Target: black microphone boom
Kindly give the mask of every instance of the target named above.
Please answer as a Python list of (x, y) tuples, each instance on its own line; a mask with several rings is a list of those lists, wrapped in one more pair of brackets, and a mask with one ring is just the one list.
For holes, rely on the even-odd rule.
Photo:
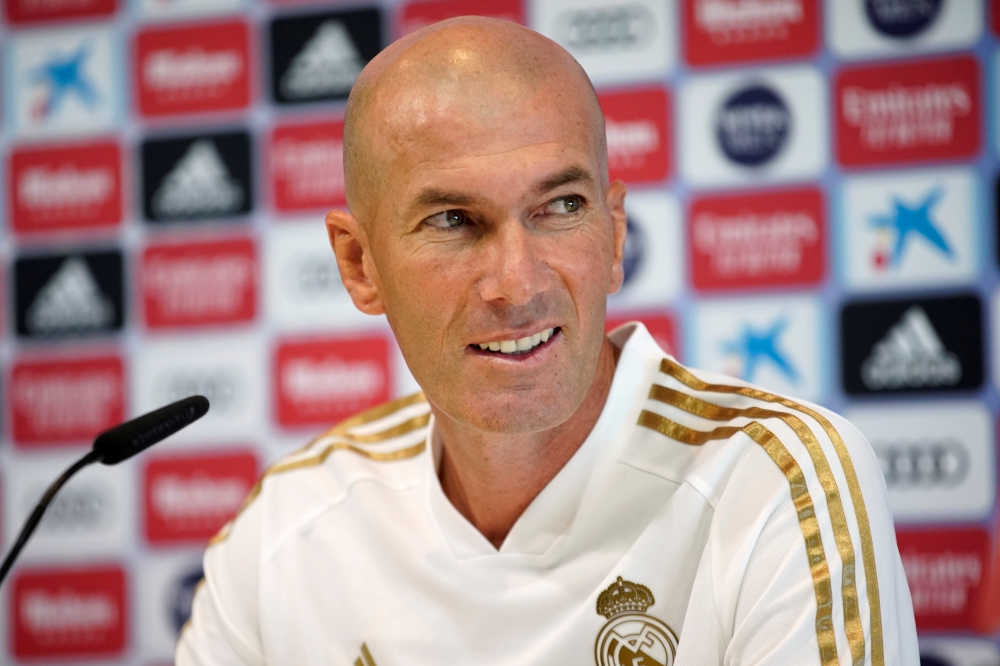
[(183, 399), (114, 427), (98, 435), (90, 452), (77, 461), (49, 486), (23, 527), (10, 551), (0, 566), (0, 585), (6, 577), (17, 557), (40, 522), (46, 510), (58, 491), (80, 469), (99, 461), (106, 465), (114, 465), (140, 452), (171, 435), (204, 416), (209, 408), (209, 402), (204, 396), (196, 395)]
[(205, 415), (209, 408), (209, 402), (204, 396), (194, 395), (176, 402), (117, 426), (98, 435), (93, 444), (93, 451), (99, 454), (101, 462), (106, 465), (116, 464), (134, 455), (173, 434)]

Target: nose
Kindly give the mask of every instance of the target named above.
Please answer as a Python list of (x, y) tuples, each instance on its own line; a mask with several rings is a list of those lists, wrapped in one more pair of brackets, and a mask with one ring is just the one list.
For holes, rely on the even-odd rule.
[(492, 302), (500, 301), (510, 305), (522, 305), (528, 303), (536, 295), (548, 287), (548, 272), (539, 252), (540, 240), (520, 219), (504, 219), (496, 227), (486, 242), (482, 277), (480, 281), (480, 295), (485, 301)]

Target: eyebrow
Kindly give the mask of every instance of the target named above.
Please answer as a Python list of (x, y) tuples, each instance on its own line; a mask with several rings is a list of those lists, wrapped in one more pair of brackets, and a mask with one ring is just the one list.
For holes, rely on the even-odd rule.
[(563, 171), (548, 177), (539, 182), (535, 187), (536, 194), (544, 194), (565, 185), (575, 183), (583, 183), (590, 184), (594, 183), (594, 179), (588, 171), (578, 166), (572, 166)]
[[(442, 207), (470, 207), (484, 202), (483, 198), (463, 193), (435, 188), (430, 188), (422, 191), (410, 207), (411, 214), (424, 209)], [(533, 189), (535, 195), (541, 195), (568, 184), (577, 183), (591, 184), (595, 182), (590, 173), (582, 167), (572, 166), (563, 171), (547, 177), (538, 182)]]

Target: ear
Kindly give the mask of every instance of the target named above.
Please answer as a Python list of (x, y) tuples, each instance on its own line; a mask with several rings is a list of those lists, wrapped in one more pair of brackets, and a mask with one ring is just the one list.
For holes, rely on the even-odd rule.
[(627, 187), (620, 179), (609, 185), (606, 201), (612, 218), (614, 254), (611, 279), (608, 289), (608, 294), (614, 294), (620, 289), (624, 281), (624, 275), (623, 262), (627, 229), (627, 218), (624, 205)]
[(385, 314), (385, 309), (377, 285), (377, 275), (372, 260), (366, 231), (354, 216), (341, 210), (332, 210), (327, 215), (325, 221), (330, 243), (336, 258), (342, 282), (356, 307), (365, 314), (376, 315)]

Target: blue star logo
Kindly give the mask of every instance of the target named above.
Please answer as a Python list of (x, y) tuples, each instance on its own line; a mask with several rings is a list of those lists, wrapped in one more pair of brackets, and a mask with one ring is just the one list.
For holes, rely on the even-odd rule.
[(912, 234), (918, 234), (948, 258), (953, 258), (954, 254), (946, 239), (934, 224), (931, 218), (931, 211), (943, 195), (942, 187), (937, 187), (928, 194), (921, 203), (914, 207), (909, 206), (894, 196), (894, 212), (888, 215), (880, 215), (870, 218), (870, 225), (877, 229), (884, 229), (895, 233), (895, 242), (888, 261), (892, 265), (898, 265), (906, 248), (908, 241)]
[(787, 317), (781, 317), (771, 327), (763, 331), (756, 330), (750, 324), (744, 324), (743, 330), (736, 340), (724, 343), (723, 352), (738, 355), (743, 359), (741, 378), (746, 381), (752, 381), (759, 363), (767, 360), (792, 382), (797, 382), (799, 377), (798, 373), (785, 354), (779, 350), (779, 338), (787, 327), (789, 322)]
[(87, 107), (92, 108), (98, 101), (97, 92), (83, 74), (82, 69), (90, 50), (85, 44), (70, 55), (54, 55), (44, 64), (35, 70), (31, 81), (47, 86), (49, 93), (47, 98), (35, 111), (35, 115), (43, 117), (57, 111), (66, 96), (74, 92)]

